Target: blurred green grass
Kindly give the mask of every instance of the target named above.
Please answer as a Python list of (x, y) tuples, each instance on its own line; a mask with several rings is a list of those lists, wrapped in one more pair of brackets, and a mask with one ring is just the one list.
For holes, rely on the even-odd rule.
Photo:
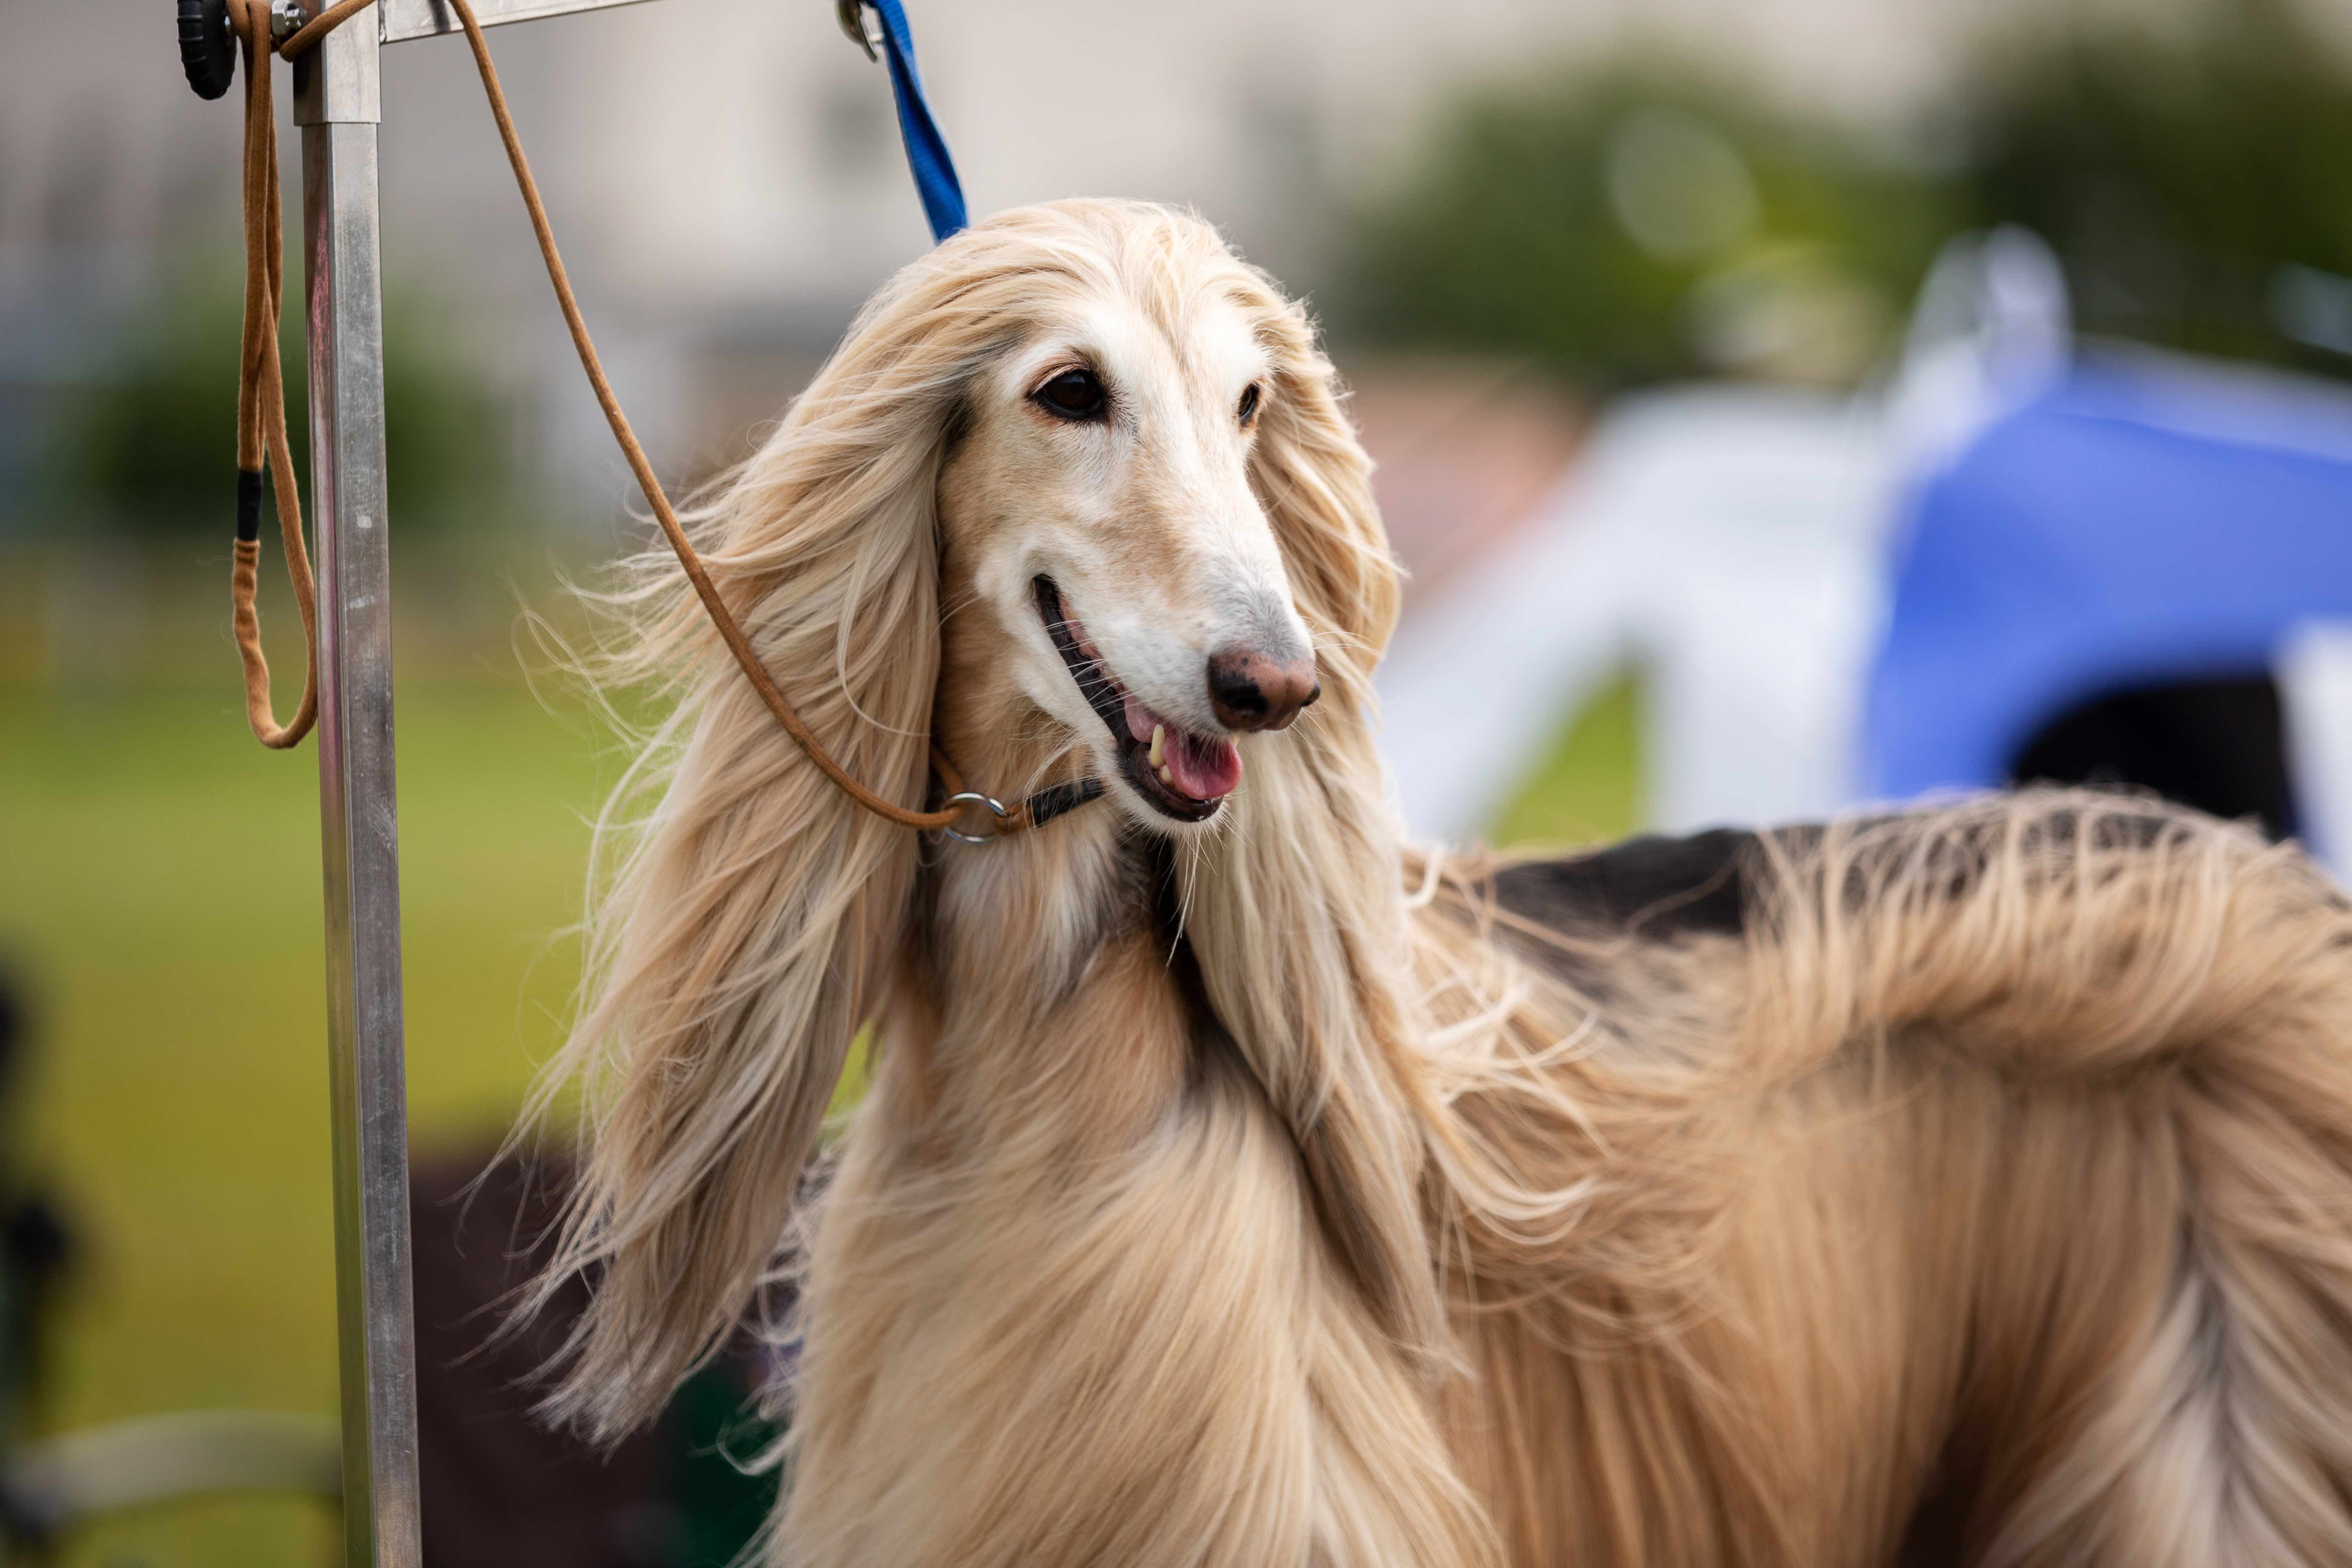
[[(64, 1311), (42, 1424), (51, 1429), (176, 1408), (230, 1406), (331, 1412), (335, 1404), (334, 1318), (315, 750), (266, 753), (246, 733), (232, 668), (205, 684), (124, 689), (0, 687), (0, 957), (32, 983), (37, 1034), (21, 1126), (22, 1167), (58, 1190), (89, 1249)], [(543, 704), (521, 681), (403, 679), (397, 721), (412, 1142), (423, 1152), (486, 1148), (504, 1131), (533, 1069), (558, 1044), (578, 964), (568, 929), (582, 900), (588, 815), (620, 766), (607, 735), (579, 704)], [(227, 1500), (113, 1524), (76, 1548), (73, 1565), (233, 1568), (323, 1563), (333, 1547), (324, 1510), (286, 1500)], [(1622, 834), (1633, 823), (1638, 694), (1621, 681), (1570, 729), (1497, 826), (1497, 841), (1572, 842)]]
[(1638, 827), (1646, 784), (1641, 760), (1642, 689), (1638, 677), (1629, 672), (1619, 676), (1560, 731), (1547, 754), (1490, 827), (1492, 842), (1504, 847), (1562, 848), (1622, 837)]
[[(266, 753), (248, 738), (226, 669), (209, 687), (123, 691), (0, 690), (0, 954), (31, 983), (37, 1036), (22, 1131), (26, 1170), (56, 1186), (89, 1250), (64, 1314), (43, 1425), (59, 1428), (153, 1411), (212, 1405), (331, 1411), (337, 1399), (315, 750)], [(399, 710), (407, 1035), (413, 1142), (421, 1150), (485, 1147), (502, 1132), (535, 1066), (554, 1047), (577, 968), (562, 930), (577, 916), (587, 837), (583, 816), (599, 795), (600, 743), (582, 717), (543, 708), (520, 685), (406, 686)], [(211, 1565), (318, 1562), (328, 1542), (320, 1511), (289, 1502), (217, 1503), (113, 1528), (74, 1555), (81, 1563)]]

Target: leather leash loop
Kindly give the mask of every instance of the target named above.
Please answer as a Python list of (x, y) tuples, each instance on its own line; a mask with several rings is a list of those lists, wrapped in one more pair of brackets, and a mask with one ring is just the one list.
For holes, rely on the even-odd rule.
[[(227, 0), (228, 16), (245, 56), (247, 99), (243, 177), (247, 263), (246, 318), (239, 391), (237, 534), (231, 586), (236, 630), (246, 675), (249, 724), (264, 745), (284, 749), (299, 742), (315, 721), (318, 673), (315, 593), (288, 443), (277, 321), (281, 287), (280, 201), (268, 54), (295, 58), (376, 0), (340, 0), (272, 46), (269, 0)], [(608, 381), (576, 300), (478, 21), (468, 0), (446, 0), (461, 23), (558, 301), (583, 367), (610, 428), (661, 530), (719, 636), (772, 715), (807, 757), (842, 793), (866, 810), (910, 830), (940, 830), (961, 843), (976, 844), (1027, 829), (1102, 793), (1097, 781), (1054, 786), (1010, 808), (987, 795), (967, 790), (935, 744), (932, 761), (951, 793), (938, 810), (915, 811), (881, 797), (846, 772), (809, 731), (765, 667), (692, 545)], [(303, 699), (293, 720), (282, 727), (274, 721), (255, 601), (262, 468), (267, 457), (289, 568), (304, 623), (309, 661)], [(937, 157), (930, 180), (919, 158), (917, 174), (936, 230), (951, 216), (944, 234), (962, 226), (961, 195), (913, 72), (911, 42), (896, 0), (879, 5), (910, 156), (916, 156), (917, 127), (907, 108), (910, 90)], [(968, 835), (954, 826), (975, 803), (988, 807), (998, 824), (989, 836)], [(950, 209), (939, 195), (940, 170), (953, 198)]]
[[(226, 14), (244, 59), (246, 79), (242, 198), (246, 270), (237, 423), (237, 501), (232, 562), (233, 627), (243, 669), (248, 726), (263, 746), (281, 750), (297, 746), (315, 723), (319, 674), (315, 581), (306, 550), (299, 489), (292, 467), (278, 333), (282, 293), (281, 201), (276, 154), (268, 20), (264, 0), (227, 0)], [(304, 690), (292, 718), (281, 726), (275, 719), (269, 668), (261, 646), (257, 595), (264, 465), (272, 483), (287, 568), (304, 627), (306, 667)]]

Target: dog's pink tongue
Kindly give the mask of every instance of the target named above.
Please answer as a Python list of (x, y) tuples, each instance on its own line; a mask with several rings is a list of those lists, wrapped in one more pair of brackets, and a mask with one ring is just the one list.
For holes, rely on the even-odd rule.
[(1244, 768), (1235, 744), (1227, 738), (1202, 739), (1180, 731), (1170, 732), (1162, 752), (1173, 788), (1196, 800), (1219, 799), (1231, 792), (1240, 781)]
[(1198, 739), (1170, 723), (1130, 694), (1126, 700), (1125, 718), (1131, 737), (1147, 745), (1155, 726), (1163, 730), (1162, 762), (1169, 776), (1162, 782), (1194, 800), (1220, 799), (1236, 787), (1244, 769), (1236, 746), (1228, 738)]

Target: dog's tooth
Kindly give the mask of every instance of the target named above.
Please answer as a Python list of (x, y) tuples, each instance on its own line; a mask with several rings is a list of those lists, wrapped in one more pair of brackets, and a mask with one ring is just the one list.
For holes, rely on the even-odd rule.
[(1149, 752), (1149, 764), (1155, 769), (1161, 768), (1164, 759), (1164, 740), (1165, 731), (1163, 725), (1154, 724)]
[(1172, 785), (1172, 775), (1170, 768), (1164, 765), (1158, 767), (1158, 775), (1162, 783)]

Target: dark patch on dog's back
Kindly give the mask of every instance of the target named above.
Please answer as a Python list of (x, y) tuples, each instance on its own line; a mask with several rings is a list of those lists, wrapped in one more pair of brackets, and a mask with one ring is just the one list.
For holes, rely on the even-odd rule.
[[(1766, 829), (1779, 854), (1768, 855), (1758, 832), (1723, 827), (1687, 837), (1642, 836), (1592, 853), (1501, 867), (1491, 879), (1496, 906), (1519, 921), (1568, 937), (1631, 937), (1649, 943), (1742, 936), (1764, 902), (1767, 880), (1791, 873), (1803, 884), (1826, 833), (1822, 826), (1807, 823)], [(1996, 820), (1922, 846), (1948, 831), (1949, 814), (1938, 808), (1859, 819), (1851, 826), (1864, 837), (1847, 867), (1842, 893), (1848, 908), (1860, 908), (1879, 874), (1913, 857), (1927, 881), (1953, 898), (1967, 896), (1995, 855), (2011, 847), (2031, 856), (2145, 851), (2202, 820), (2201, 814), (2155, 802), (2136, 792), (2122, 792), (2086, 817), (2081, 809), (2061, 806), (2011, 840), (2007, 825)]]
[(1755, 849), (1756, 835), (1727, 827), (1688, 837), (1643, 836), (1597, 852), (1559, 860), (1520, 863), (1497, 869), (1493, 879), (1497, 906), (1514, 916), (1550, 931), (1578, 934), (1625, 933), (1657, 941), (1696, 936), (1738, 936), (1744, 929), (1748, 891), (1745, 864)]

